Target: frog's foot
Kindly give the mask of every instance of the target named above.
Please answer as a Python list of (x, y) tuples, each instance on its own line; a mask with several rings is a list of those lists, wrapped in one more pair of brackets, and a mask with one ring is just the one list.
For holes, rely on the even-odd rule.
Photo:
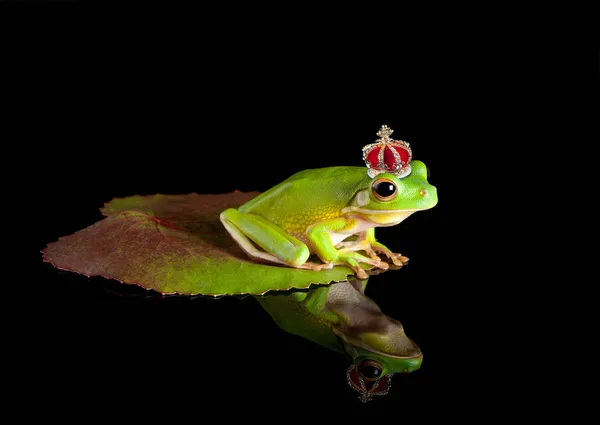
[[(370, 242), (366, 240), (359, 240), (361, 241), (342, 242), (336, 245), (336, 248), (338, 248), (340, 253), (349, 252), (363, 251), (367, 253), (371, 259), (379, 263), (378, 267), (385, 270), (389, 269), (389, 265), (381, 260), (381, 259), (373, 248)], [(402, 264), (400, 262), (400, 267)], [(394, 264), (399, 265), (395, 263), (395, 261)]]
[(339, 254), (336, 263), (337, 264), (349, 266), (353, 269), (357, 278), (363, 280), (368, 278), (368, 276), (364, 269), (358, 264), (360, 263), (368, 264), (386, 271), (389, 267), (388, 263), (383, 262), (377, 257), (376, 259), (364, 256), (355, 252), (348, 252), (338, 251)]
[(403, 256), (399, 253), (394, 253), (382, 244), (378, 242), (371, 242), (370, 245), (371, 250), (375, 251), (375, 252), (384, 254), (386, 256), (397, 266), (401, 267), (409, 262), (409, 257)]

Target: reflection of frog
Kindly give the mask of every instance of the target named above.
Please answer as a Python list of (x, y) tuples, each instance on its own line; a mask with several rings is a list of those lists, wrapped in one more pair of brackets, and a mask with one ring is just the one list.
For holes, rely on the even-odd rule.
[[(136, 196), (113, 200), (103, 208), (104, 220), (49, 245), (44, 251), (44, 259), (59, 268), (93, 276), (104, 276), (167, 294), (222, 296), (233, 295), (254, 295), (282, 329), (348, 355), (353, 363), (347, 374), (349, 383), (363, 393), (363, 402), (388, 390), (391, 374), (412, 372), (421, 366), (422, 355), (418, 347), (406, 336), (400, 323), (382, 313), (378, 306), (364, 295), (368, 268), (373, 274), (390, 267), (377, 256), (382, 253), (398, 268), (408, 260), (375, 240), (374, 228), (396, 225), (415, 212), (431, 208), (437, 204), (437, 189), (428, 183), (428, 169), (422, 161), (411, 161), (412, 153), (407, 143), (390, 139), (391, 130), (385, 126), (377, 133), (382, 137), (376, 143), (363, 147), (363, 155), (368, 167), (335, 167), (307, 170), (298, 173), (262, 194), (236, 192), (218, 195), (172, 195)], [(256, 262), (239, 259), (237, 244)], [(308, 262), (311, 253), (319, 258)]]
[[(221, 220), (234, 239), (252, 258), (299, 268), (318, 270), (336, 265), (349, 265), (360, 279), (368, 278), (360, 264), (385, 269), (390, 267), (376, 255), (381, 252), (399, 267), (408, 259), (394, 253), (375, 239), (374, 231), (376, 227), (396, 225), (415, 212), (431, 208), (437, 204), (437, 190), (427, 182), (427, 166), (419, 161), (410, 161), (411, 173), (407, 176), (400, 178), (390, 172), (383, 172), (371, 178), (365, 167), (335, 167), (306, 170), (298, 173), (236, 209), (231, 208), (221, 213)], [(324, 263), (320, 264), (307, 261), (311, 254), (316, 254)], [(351, 236), (358, 236), (355, 241), (344, 241)], [(357, 251), (365, 251), (365, 256)], [(252, 242), (263, 249), (258, 249)]]
[(363, 393), (361, 400), (367, 401), (374, 395), (383, 395), (389, 390), (392, 374), (397, 373), (408, 373), (419, 369), (422, 361), (422, 354), (418, 346), (405, 335), (403, 327), (400, 322), (385, 315), (373, 301), (364, 295), (366, 281), (360, 282), (354, 279), (311, 290), (307, 292), (297, 292), (287, 296), (271, 294), (257, 298), (263, 307), (283, 330), (300, 336), (348, 356), (352, 363), (348, 373), (349, 385)]

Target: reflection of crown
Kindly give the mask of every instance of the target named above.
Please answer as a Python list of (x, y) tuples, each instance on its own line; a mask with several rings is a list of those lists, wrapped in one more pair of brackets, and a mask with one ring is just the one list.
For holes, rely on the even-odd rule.
[(358, 397), (364, 403), (373, 400), (373, 396), (380, 396), (387, 395), (391, 388), (391, 380), (394, 374), (388, 374), (381, 379), (369, 382), (363, 379), (357, 371), (354, 364), (347, 369), (346, 376), (348, 385), (353, 389), (362, 394)]
[(367, 145), (363, 149), (363, 157), (368, 168), (368, 173), (370, 177), (374, 178), (377, 174), (386, 172), (393, 174), (397, 177), (401, 178), (410, 174), (411, 170), (410, 162), (412, 157), (412, 152), (408, 143), (400, 140), (394, 140), (389, 137), (394, 132), (387, 125), (383, 125), (377, 134), (380, 138), (375, 143)]

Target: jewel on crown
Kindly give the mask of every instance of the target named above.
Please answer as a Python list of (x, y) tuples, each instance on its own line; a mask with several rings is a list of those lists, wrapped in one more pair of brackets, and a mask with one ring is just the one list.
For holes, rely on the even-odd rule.
[(387, 125), (383, 125), (377, 134), (380, 138), (374, 143), (368, 145), (363, 148), (363, 158), (368, 168), (368, 175), (372, 178), (381, 173), (390, 173), (399, 178), (407, 177), (411, 171), (410, 163), (412, 156), (412, 152), (408, 143), (400, 140), (391, 139), (390, 137), (393, 132)]

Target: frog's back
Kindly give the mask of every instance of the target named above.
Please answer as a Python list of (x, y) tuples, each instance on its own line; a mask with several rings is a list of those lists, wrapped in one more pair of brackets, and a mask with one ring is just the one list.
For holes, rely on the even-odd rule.
[(306, 228), (317, 221), (338, 217), (340, 210), (348, 204), (360, 188), (369, 180), (365, 167), (349, 166), (341, 166), (304, 170), (293, 175), (284, 181), (253, 199), (239, 208), (240, 212), (257, 214), (278, 225), (303, 241)]
[(326, 181), (339, 181), (340, 179), (355, 178), (360, 181), (364, 179), (366, 171), (367, 171), (365, 167), (355, 166), (337, 166), (333, 167), (329, 167), (310, 169), (303, 170), (296, 173), (281, 183), (298, 180), (311, 179), (316, 179)]

